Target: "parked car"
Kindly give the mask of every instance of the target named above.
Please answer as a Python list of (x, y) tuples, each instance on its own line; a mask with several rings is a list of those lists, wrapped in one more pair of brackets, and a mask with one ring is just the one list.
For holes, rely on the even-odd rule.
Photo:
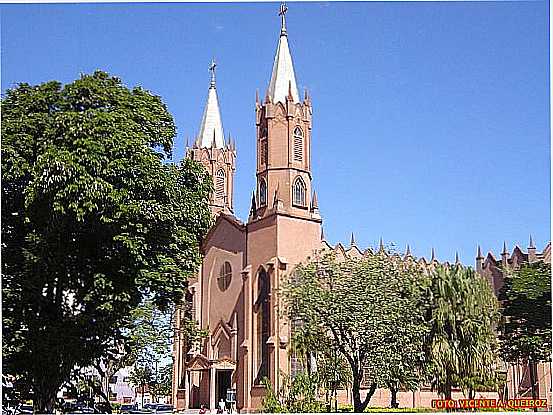
[(136, 404), (122, 404), (119, 410), (119, 413), (136, 413), (133, 411), (136, 411), (138, 409)]
[(174, 409), (173, 405), (162, 404), (158, 404), (155, 409), (155, 413), (157, 414), (158, 412), (159, 414), (166, 413), (173, 413)]
[(23, 404), (17, 408), (15, 412), (17, 415), (22, 414), (33, 414), (33, 405)]

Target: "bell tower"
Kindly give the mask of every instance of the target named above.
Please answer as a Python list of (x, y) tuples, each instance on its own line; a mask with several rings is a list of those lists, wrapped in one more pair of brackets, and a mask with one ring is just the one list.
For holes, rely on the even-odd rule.
[(216, 63), (212, 61), (209, 67), (211, 78), (207, 101), (200, 126), (199, 132), (192, 147), (186, 149), (186, 157), (200, 162), (211, 175), (213, 180), (214, 191), (210, 198), (210, 207), (213, 215), (217, 215), (221, 212), (233, 213), (233, 184), (235, 168), (236, 154), (235, 140), (230, 137), (225, 142), (218, 100), (215, 78)]
[(306, 91), (302, 102), (299, 97), (293, 65), (289, 47), (285, 16), (287, 9), (283, 3), (280, 8), (281, 28), (270, 81), (264, 100), (260, 102), (259, 93), (256, 94), (256, 144), (257, 152), (256, 175), (256, 188), (249, 220), (254, 221), (277, 212), (308, 219), (320, 219), (315, 195), (312, 190), (311, 157), (312, 104)]

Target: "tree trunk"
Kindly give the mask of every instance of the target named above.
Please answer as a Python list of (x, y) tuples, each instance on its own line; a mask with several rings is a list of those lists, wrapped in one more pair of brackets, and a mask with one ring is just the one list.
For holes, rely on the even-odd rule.
[(55, 405), (56, 397), (58, 388), (52, 388), (36, 389), (35, 387), (34, 391), (33, 408), (33, 412), (38, 413), (53, 413)]
[[(446, 382), (444, 390), (444, 399), (447, 400), (451, 400), (452, 398), (452, 387), (451, 382), (448, 377), (448, 379)], [(446, 411), (448, 412), (452, 412), (452, 409), (448, 407)]]
[(362, 376), (356, 375), (358, 376), (354, 376), (352, 388), (353, 401), (354, 405), (353, 412), (358, 413), (362, 413), (368, 405), (369, 401), (376, 390), (376, 383), (371, 384), (371, 386), (364, 400), (362, 402), (360, 394), (361, 384), (361, 380)]
[(397, 388), (393, 387), (390, 387), (391, 397), (390, 407), (393, 408), (398, 408), (399, 406), (399, 404), (397, 400)]
[[(536, 381), (535, 370), (534, 372), (535, 367), (534, 363), (530, 358), (528, 361), (528, 365), (530, 378), (532, 395), (532, 399), (535, 401), (537, 398)], [(537, 408), (535, 407), (532, 409), (536, 412), (537, 412)]]

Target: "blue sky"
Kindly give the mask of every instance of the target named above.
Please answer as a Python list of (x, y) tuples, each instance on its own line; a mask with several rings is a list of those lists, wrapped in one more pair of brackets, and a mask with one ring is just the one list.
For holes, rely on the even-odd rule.
[[(453, 260), (457, 250), (463, 263), (473, 264), (477, 244), (498, 254), (505, 239), (510, 250), (516, 243), (525, 248), (531, 232), (540, 250), (550, 238), (550, 135), (548, 25), (549, 6), (546, 1), (513, 2), (362, 2), (290, 3), (286, 21), (299, 89), (309, 88), (313, 103), (313, 176), (328, 241), (348, 243), (353, 230), (359, 247), (376, 246), (380, 237), (402, 250), (408, 242), (415, 255), (428, 257), (433, 246), (439, 260)], [(38, 83), (54, 79), (65, 83), (99, 68), (120, 77), (129, 86), (140, 85), (161, 96), (176, 120), (175, 160), (183, 157), (185, 137), (197, 134), (209, 83), (208, 65), (213, 55), (218, 62), (217, 85), (224, 127), (237, 140), (238, 156), (235, 187), (236, 214), (245, 220), (254, 183), (255, 159), (254, 97), (258, 87), (262, 96), (267, 87), (279, 33), (278, 3), (153, 4), (69, 4), (1, 5), (1, 61), (2, 91), (18, 82)]]

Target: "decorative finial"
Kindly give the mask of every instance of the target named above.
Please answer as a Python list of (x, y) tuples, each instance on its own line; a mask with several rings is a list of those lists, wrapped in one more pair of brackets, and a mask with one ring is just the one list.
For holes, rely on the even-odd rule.
[(313, 210), (318, 209), (318, 200), (317, 196), (316, 191), (313, 191), (312, 202), (312, 208)]
[(285, 3), (286, 2), (282, 2), (279, 11), (279, 16), (281, 16), (281, 36), (287, 36), (286, 25), (285, 19), (285, 15), (288, 9)]
[(354, 233), (353, 232), (351, 233), (350, 246), (352, 247), (356, 244), (355, 241)]
[(253, 217), (256, 215), (257, 208), (256, 203), (256, 198), (255, 191), (252, 191), (252, 195), (250, 211), (250, 216)]
[(289, 80), (288, 91), (288, 95), (287, 99), (291, 101), (293, 100), (292, 89), (291, 80)]
[(211, 146), (211, 148), (215, 148), (217, 147), (216, 140), (216, 131), (214, 128), (213, 133), (213, 138)]
[(534, 242), (531, 234), (530, 233), (529, 243), (529, 247), (527, 248), (534, 249), (535, 247)]
[(483, 259), (482, 252), (481, 254), (481, 249), (480, 245), (478, 245), (477, 250), (477, 255), (476, 259)]
[(215, 72), (217, 64), (216, 63), (214, 59), (212, 59), (211, 64), (210, 62), (209, 70), (211, 73), (211, 80), (210, 87), (215, 88)]

